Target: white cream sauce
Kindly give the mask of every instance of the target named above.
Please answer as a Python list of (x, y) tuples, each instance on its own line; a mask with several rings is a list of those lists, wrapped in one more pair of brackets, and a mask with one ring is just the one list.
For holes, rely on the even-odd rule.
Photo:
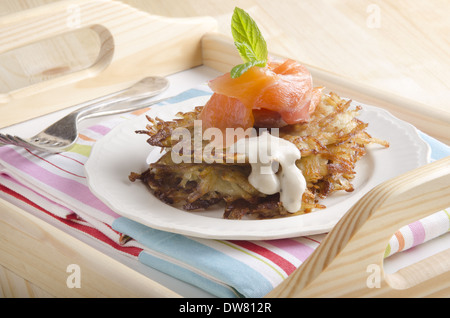
[[(288, 212), (294, 213), (301, 209), (302, 196), (306, 188), (306, 182), (301, 170), (297, 167), (295, 163), (301, 156), (299, 149), (292, 143), (284, 139), (276, 137), (265, 131), (258, 136), (240, 139), (234, 144), (237, 153), (245, 154), (251, 165), (252, 170), (248, 180), (258, 191), (270, 195), (280, 192), (280, 201)], [(281, 171), (278, 170), (279, 164), (281, 167)]]

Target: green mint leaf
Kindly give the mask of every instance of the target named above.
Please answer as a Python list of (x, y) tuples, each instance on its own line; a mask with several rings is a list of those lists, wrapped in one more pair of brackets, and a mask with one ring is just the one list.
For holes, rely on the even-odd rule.
[(236, 42), (234, 43), (240, 54), (244, 62), (249, 62), (253, 61), (258, 60), (258, 59), (252, 49), (247, 43)]
[[(257, 65), (263, 67), (266, 65), (268, 54), (267, 45), (255, 21), (243, 10), (237, 7), (236, 6), (232, 17), (231, 28), (234, 41), (240, 55), (247, 67), (249, 62), (253, 63), (258, 62), (251, 66)], [(244, 69), (249, 70), (245, 67), (239, 66), (239, 69)]]
[(264, 67), (266, 65), (266, 61), (263, 61), (256, 60), (248, 62), (238, 65), (234, 67), (233, 68), (230, 73), (232, 79), (233, 78), (238, 78), (250, 68), (254, 66)]

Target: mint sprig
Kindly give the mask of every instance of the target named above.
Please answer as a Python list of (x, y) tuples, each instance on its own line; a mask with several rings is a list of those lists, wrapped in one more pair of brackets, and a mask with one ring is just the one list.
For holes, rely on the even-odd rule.
[(236, 78), (240, 76), (253, 66), (265, 67), (267, 62), (268, 54), (267, 45), (255, 21), (242, 9), (236, 7), (233, 14), (231, 24), (231, 29), (235, 45), (244, 63), (236, 66), (231, 71), (231, 77)]

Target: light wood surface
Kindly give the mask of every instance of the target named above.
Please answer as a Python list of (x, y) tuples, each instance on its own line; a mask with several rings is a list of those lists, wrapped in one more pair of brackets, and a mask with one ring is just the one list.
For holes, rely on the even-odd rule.
[[(448, 37), (450, 30), (450, 7), (446, 0), (427, 1), (415, 0), (403, 0), (399, 1), (381, 0), (306, 1), (286, 0), (275, 1), (265, 0), (241, 0), (231, 1), (209, 0), (121, 0), (125, 3), (151, 14), (177, 18), (210, 16), (218, 20), (218, 31), (230, 35), (229, 22), (234, 6), (239, 6), (250, 12), (260, 26), (272, 52), (284, 56), (289, 56), (318, 69), (343, 77), (354, 83), (360, 83), (376, 90), (409, 100), (425, 109), (422, 111), (443, 112), (447, 121), (450, 111), (450, 48)], [(41, 52), (39, 62), (48, 65), (67, 56), (67, 46), (72, 50), (89, 47), (87, 38), (83, 36), (84, 42), (66, 38), (50, 43), (48, 48), (42, 47), (32, 53), (23, 53), (28, 56)], [(0, 16), (18, 12), (62, 0), (1, 0), (0, 5)], [(86, 52), (86, 54), (72, 56), (70, 68), (76, 69), (89, 64), (95, 57), (95, 52)], [(21, 67), (26, 70), (31, 70), (32, 66), (23, 62)], [(69, 71), (65, 66), (58, 70), (63, 73)], [(450, 127), (443, 131), (449, 136)]]
[[(98, 0), (57, 1), (31, 10), (26, 10), (2, 17), (0, 21), (0, 53), (5, 53), (0, 58), (0, 72), (3, 78), (0, 82), (4, 90), (0, 97), (0, 128), (30, 119), (123, 89), (146, 76), (157, 75), (163, 76), (194, 67), (202, 64), (199, 41), (203, 34), (216, 29), (216, 20), (207, 17), (203, 18), (180, 19), (152, 16), (122, 3)], [(36, 42), (65, 39), (63, 43), (75, 49), (70, 55), (65, 46), (60, 51), (60, 61), (54, 58), (52, 66), (36, 57), (39, 51)], [(90, 49), (98, 54), (88, 53), (96, 59), (87, 65), (71, 62), (71, 56), (85, 56), (78, 41), (98, 44)], [(43, 55), (50, 49), (44, 45)]]
[[(365, 11), (370, 3), (362, 1), (357, 3), (350, 1), (327, 3), (318, 1), (305, 4), (298, 8), (298, 2), (291, 1), (271, 2), (247, 1), (227, 2), (212, 1), (123, 1), (154, 14), (176, 17), (212, 15), (217, 19), (220, 31), (229, 21), (233, 7), (239, 5), (251, 12), (266, 33), (271, 51), (279, 55), (293, 57), (309, 65), (318, 83), (326, 83), (328, 88), (348, 92), (348, 97), (357, 96), (361, 101), (372, 100), (375, 105), (383, 106), (403, 116), (408, 116), (418, 127), (443, 140), (448, 140), (448, 103), (427, 109), (423, 108), (425, 100), (414, 98), (399, 91), (406, 77), (399, 70), (399, 51), (392, 55), (383, 53), (389, 52), (385, 37), (380, 36), (377, 50), (366, 41), (362, 41), (363, 34), (377, 32), (389, 32), (381, 27), (375, 30), (366, 26), (355, 27), (369, 14)], [(0, 199), (0, 241), (9, 244), (0, 244), (1, 264), (6, 270), (2, 276), (2, 290), (12, 290), (5, 281), (14, 281), (22, 277), (24, 286), (35, 285), (49, 294), (61, 297), (86, 296), (94, 297), (119, 296), (179, 296), (173, 292), (100, 253), (87, 245), (24, 212), (17, 207)], [(345, 218), (343, 225), (349, 226), (350, 232), (338, 230), (331, 233), (337, 240), (323, 245), (313, 255), (307, 266), (303, 267), (284, 285), (270, 295), (282, 296), (317, 295), (315, 287), (305, 292), (303, 287), (317, 277), (327, 280), (322, 286), (329, 286), (331, 274), (347, 274), (354, 280), (354, 275), (340, 264), (352, 264), (358, 249), (366, 244), (374, 247), (374, 264), (378, 264), (381, 258), (379, 249), (382, 244), (387, 245), (388, 229), (391, 235), (405, 222), (412, 218), (403, 204), (389, 200), (400, 197), (398, 191), (418, 195), (420, 184), (424, 184), (430, 197), (422, 201), (447, 207), (450, 202), (443, 200), (433, 200), (433, 189), (448, 197), (448, 159), (416, 173), (428, 173), (447, 187), (436, 189), (434, 184), (424, 177), (396, 179), (381, 189), (377, 189), (360, 204), (374, 207), (373, 212), (379, 206), (375, 198), (382, 197), (389, 203), (381, 214), (364, 210), (352, 211), (357, 216), (351, 220)], [(70, 34), (49, 42), (46, 46), (32, 47), (33, 54), (48, 53), (47, 62), (52, 68), (35, 71), (38, 75), (30, 85), (34, 88), (43, 86), (47, 92), (55, 88), (58, 80), (71, 78), (79, 80), (83, 70), (97, 60), (98, 56), (108, 56), (107, 52), (99, 55), (106, 42), (101, 39), (96, 42), (90, 36), (99, 37), (88, 30), (84, 33)], [(195, 47), (192, 54), (176, 54), (171, 58), (180, 58), (177, 69), (187, 68), (200, 62), (217, 69), (224, 70), (237, 60), (236, 52), (231, 53), (232, 43), (224, 36), (208, 33), (214, 26), (209, 18), (195, 19), (206, 25), (201, 25), (199, 33), (192, 33)], [(15, 28), (11, 21), (20, 21), (19, 17), (29, 17), (47, 10), (40, 5), (47, 4), (69, 14), (66, 3), (48, 0), (20, 1), (3, 0), (0, 9), (6, 22), (0, 24), (0, 28)], [(27, 88), (17, 89), (28, 84), (23, 78), (24, 74), (32, 69), (30, 64), (23, 63), (19, 68), (8, 68), (14, 55), (0, 55), (0, 75), (18, 75), (21, 79), (7, 85), (18, 85), (12, 93), (3, 93), (2, 98), (26, 97)], [(446, 292), (445, 285), (439, 283), (439, 273), (446, 275), (444, 283), (448, 282), (448, 254), (441, 254), (432, 261), (443, 266), (442, 268), (429, 267), (429, 263), (419, 264), (419, 269), (430, 268), (433, 275), (424, 274), (420, 280), (424, 280), (434, 288), (421, 289), (427, 296), (441, 288)], [(66, 267), (68, 262), (79, 264), (88, 269), (87, 276), (93, 279), (82, 291), (67, 288), (66, 281), (67, 276)], [(448, 90), (448, 82), (443, 81), (448, 74), (422, 72), (422, 77), (418, 76), (413, 79), (418, 83), (426, 76), (427, 85), (441, 81), (439, 90), (444, 97)], [(74, 64), (59, 66), (53, 62), (67, 59), (68, 53), (60, 50), (61, 42), (75, 52), (86, 47), (90, 48), (85, 56), (74, 55)], [(397, 18), (406, 12), (391, 4), (377, 2), (383, 13), (385, 24), (393, 17)], [(348, 295), (354, 292), (352, 284), (337, 280), (330, 290), (337, 286), (342, 287), (341, 294)], [(383, 280), (385, 287), (388, 282), (410, 282), (409, 275), (402, 273)], [(406, 21), (413, 22), (411, 16), (404, 16), (397, 28), (407, 31), (409, 24), (403, 25)], [(166, 56), (159, 54), (152, 65), (160, 72), (168, 71), (160, 68), (159, 59), (165, 60)], [(147, 15), (139, 15), (147, 21), (167, 22), (167, 20)], [(439, 55), (440, 50), (428, 50), (427, 59)], [(393, 221), (380, 215), (392, 216), (393, 206), (399, 210)], [(413, 37), (406, 32), (401, 35), (410, 40), (410, 49), (414, 48)], [(130, 28), (120, 26), (117, 34), (129, 34)], [(387, 223), (393, 225), (379, 232), (373, 230)], [(303, 269), (312, 267), (315, 275), (305, 275)], [(129, 7), (123, 7), (125, 11), (135, 16), (136, 11)], [(420, 94), (422, 98), (436, 97), (440, 94)], [(327, 34), (329, 42), (316, 37), (320, 34)], [(383, 295), (386, 289), (376, 289), (375, 296)], [(420, 7), (417, 1), (410, 1), (408, 11), (413, 6)], [(420, 207), (413, 216), (418, 218), (424, 211)], [(343, 259), (337, 251), (345, 250), (348, 257)], [(16, 29), (16, 39), (22, 39), (21, 30)], [(385, 64), (394, 67), (387, 76), (388, 68), (380, 67)], [(431, 36), (428, 41), (440, 41), (439, 36)], [(107, 17), (106, 11), (99, 10), (99, 17)], [(103, 5), (108, 2), (95, 0), (89, 2)], [(22, 11), (37, 6), (39, 11)], [(112, 57), (104, 67), (114, 65)], [(327, 266), (316, 266), (322, 264), (331, 264), (329, 269), (321, 271)], [(30, 55), (29, 51), (24, 53), (22, 62)], [(445, 171), (445, 179), (435, 177)], [(440, 62), (449, 59), (441, 53)], [(57, 261), (47, 268), (49, 259)], [(409, 93), (418, 94), (418, 90), (410, 89)], [(4, 45), (17, 45), (3, 40)], [(436, 22), (442, 13), (435, 13)], [(85, 1), (78, 1), (79, 5), (87, 5)], [(67, 87), (71, 86), (72, 81), (66, 80)], [(36, 18), (35, 23), (42, 26), (41, 22)], [(168, 32), (175, 37), (180, 33)], [(30, 30), (31, 34), (37, 34), (37, 30)], [(420, 56), (422, 51), (412, 50)], [(129, 283), (124, 287), (118, 282)], [(18, 253), (19, 249), (30, 253)], [(439, 28), (446, 27), (443, 21)], [(297, 42), (300, 37), (307, 40)], [(366, 289), (359, 295), (366, 295)], [(291, 282), (298, 286), (293, 289)], [(293, 23), (288, 28), (285, 23)], [(398, 186), (399, 190), (390, 192)], [(351, 237), (350, 233), (354, 233), (355, 239)], [(382, 55), (373, 56), (381, 51)], [(352, 220), (361, 220), (356, 224)], [(414, 272), (418, 268), (409, 268)], [(16, 295), (13, 291), (7, 295)], [(115, 45), (116, 50), (122, 49)], [(84, 80), (90, 80), (88, 75)], [(34, 248), (42, 252), (37, 253)]]
[[(36, 285), (46, 293), (60, 297), (118, 297), (122, 298), (131, 297), (179, 297), (178, 294), (155, 282), (143, 275), (129, 269), (126, 265), (122, 264), (64, 232), (5, 201), (0, 199), (0, 243), (0, 264), (25, 280), (21, 285), (30, 283)], [(72, 263), (80, 267), (80, 289), (67, 283), (70, 278), (70, 274), (75, 272), (69, 268)], [(4, 280), (2, 279), (2, 289), (6, 289)], [(13, 290), (18, 287), (10, 287), (9, 290)], [(17, 275), (13, 279), (18, 280)], [(34, 296), (31, 292), (28, 296)], [(13, 291), (12, 296), (16, 296)]]
[[(387, 110), (397, 117), (412, 124), (417, 128), (424, 132), (445, 143), (450, 145), (450, 114), (436, 110), (424, 108), (424, 105), (374, 88), (362, 83), (352, 81), (344, 77), (330, 73), (309, 65), (308, 69), (312, 75), (316, 86), (321, 86), (325, 87), (324, 93), (332, 91), (345, 98), (349, 98), (356, 101), (370, 105), (374, 105)], [(202, 38), (203, 60), (205, 65), (223, 72), (227, 72), (235, 65), (240, 64), (240, 58), (232, 41), (228, 37), (218, 33), (208, 33)]]
[(54, 296), (44, 290), (36, 285), (24, 279), (20, 276), (0, 265), (0, 298), (54, 298)]
[[(393, 233), (401, 226), (407, 225), (436, 211), (444, 209), (450, 205), (450, 156), (392, 179), (378, 186), (368, 193), (350, 209), (327, 236), (318, 248), (295, 272), (268, 294), (269, 297), (450, 297), (450, 248), (388, 276), (383, 271), (384, 252)], [(372, 271), (374, 280), (370, 281)]]

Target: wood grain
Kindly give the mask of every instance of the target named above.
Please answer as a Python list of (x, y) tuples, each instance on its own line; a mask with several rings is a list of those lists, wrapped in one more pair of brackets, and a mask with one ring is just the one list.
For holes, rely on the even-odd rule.
[[(19, 276), (43, 289), (46, 293), (59, 297), (118, 297), (122, 298), (133, 297), (180, 297), (177, 293), (173, 292), (143, 275), (131, 269), (99, 251), (13, 205), (0, 199), (0, 260), (0, 264)], [(77, 264), (80, 269), (80, 288), (69, 288), (67, 281), (70, 274), (67, 270), (70, 264)], [(6, 284), (2, 278), (2, 288)], [(16, 285), (9, 289), (15, 289)]]
[(0, 298), (53, 298), (53, 296), (37, 286), (24, 279), (20, 276), (0, 265)]
[[(267, 295), (269, 297), (450, 297), (450, 248), (442, 252), (393, 274), (387, 275), (382, 270), (385, 249), (394, 232), (399, 228), (447, 207), (450, 205), (450, 156), (443, 159), (406, 173), (381, 184), (369, 192), (350, 209), (321, 243), (315, 251), (294, 273)], [(379, 270), (379, 286), (373, 286), (369, 281), (372, 269)]]
[[(417, 128), (439, 140), (450, 145), (450, 113), (426, 109), (426, 105), (421, 104), (403, 97), (381, 91), (360, 83), (351, 81), (345, 78), (308, 65), (308, 70), (311, 72), (315, 86), (321, 86), (325, 87), (324, 93), (332, 91), (345, 98), (349, 98), (358, 102), (376, 106), (387, 110), (400, 119), (412, 124)], [(235, 65), (240, 64), (240, 58), (230, 37), (224, 35), (219, 33), (207, 33), (202, 39), (202, 47), (203, 63), (211, 68), (216, 69), (222, 72), (227, 72)]]
[[(180, 48), (174, 53), (180, 60), (172, 65), (170, 70), (161, 70), (159, 61), (174, 58), (157, 51), (152, 70), (171, 72), (202, 63), (224, 71), (239, 60), (227, 36), (219, 37), (211, 33), (199, 39), (216, 25), (207, 17), (194, 20), (206, 26), (195, 33), (179, 17), (213, 16), (219, 23), (219, 30), (226, 34), (232, 9), (236, 4), (247, 9), (262, 27), (273, 53), (294, 58), (308, 65), (317, 81), (347, 97), (387, 108), (430, 134), (448, 142), (448, 98), (450, 74), (447, 70), (449, 45), (440, 34), (449, 30), (445, 2), (399, 1), (394, 4), (386, 1), (347, 1), (331, 2), (263, 1), (250, 0), (231, 2), (210, 0), (192, 1), (127, 0), (115, 5), (112, 11), (102, 10), (110, 1), (93, 0), (94, 7), (101, 2), (95, 14), (108, 26), (104, 29), (87, 25), (95, 33), (91, 39), (98, 47), (82, 42), (80, 34), (54, 40), (40, 48), (41, 52), (55, 51), (48, 58), (45, 70), (37, 73), (51, 78), (41, 81), (37, 78), (30, 87), (3, 94), (0, 127), (15, 121), (6, 117), (20, 115), (22, 120), (36, 116), (35, 109), (29, 108), (19, 113), (14, 101), (33, 95), (33, 89), (45, 87), (44, 91), (58, 90), (58, 94), (41, 95), (32, 99), (31, 105), (44, 105), (49, 99), (58, 98), (55, 109), (75, 104), (78, 98), (84, 100), (128, 84), (124, 77), (128, 71), (140, 71), (149, 67), (145, 62), (149, 52), (124, 50), (121, 54), (136, 59), (129, 64), (118, 58), (119, 63), (131, 67), (112, 69), (102, 78), (96, 76), (113, 63), (107, 59), (110, 34), (123, 35), (135, 30), (142, 37), (145, 33), (132, 18), (139, 12), (121, 3), (127, 3), (156, 15), (175, 17), (176, 30), (164, 27), (166, 20), (152, 16), (150, 20), (182, 41), (187, 33), (196, 44), (188, 50), (174, 42), (167, 44)], [(416, 220), (433, 210), (449, 207), (449, 158), (399, 177), (375, 189), (352, 209), (308, 260), (283, 284), (268, 295), (277, 297), (348, 296), (449, 296), (449, 255), (448, 250), (391, 275), (382, 275), (380, 288), (367, 288), (367, 266), (373, 264), (382, 267), (382, 256), (388, 240), (400, 226)], [(63, 297), (177, 297), (177, 294), (141, 275), (61, 231), (0, 199), (0, 265), (8, 270), (0, 272), (3, 295), (18, 295), (32, 283), (47, 294)], [(24, 22), (18, 30), (16, 21), (32, 18), (35, 27), (47, 26), (48, 32), (61, 33), (56, 24), (46, 23), (57, 17), (36, 18), (49, 9), (40, 5), (48, 4), (63, 16), (69, 2), (49, 0), (5, 0), (0, 3), (0, 30), (16, 30), (0, 33), (1, 52), (10, 52), (33, 39), (43, 39), (46, 35)], [(66, 288), (67, 264), (79, 263), (88, 279), (80, 290)], [(77, 52), (86, 44), (92, 51), (82, 58), (75, 54), (74, 62), (67, 69), (57, 63), (61, 43), (67, 44)], [(381, 28), (368, 28), (367, 23), (369, 4), (376, 4), (382, 11)], [(86, 75), (82, 86), (71, 87), (84, 93), (73, 100), (73, 92), (65, 91), (59, 80), (70, 86), (71, 80), (79, 82)], [(132, 27), (126, 29), (116, 17), (123, 14), (133, 20)], [(0, 65), (8, 65), (15, 54), (0, 55)], [(89, 65), (99, 57), (105, 68), (92, 69)], [(0, 68), (0, 75), (11, 79), (12, 68)], [(132, 42), (143, 50), (147, 42), (138, 37)], [(21, 74), (29, 70), (30, 65), (22, 65)], [(20, 61), (26, 60), (30, 55), (28, 50)], [(94, 17), (84, 10), (83, 18)], [(22, 11), (34, 7), (37, 11)], [(78, 2), (87, 6), (88, 0)], [(25, 281), (16, 280), (20, 275)], [(138, 61), (138, 67), (130, 65)], [(116, 24), (116, 29), (107, 22)]]
[[(450, 8), (444, 0), (433, 1), (403, 0), (394, 2), (386, 0), (349, 0), (334, 2), (322, 0), (311, 2), (300, 2), (291, 0), (271, 1), (239, 0), (231, 2), (214, 0), (125, 0), (121, 2), (151, 14), (174, 18), (213, 17), (217, 22), (218, 31), (230, 37), (230, 19), (234, 7), (239, 6), (247, 10), (258, 23), (268, 43), (271, 53), (296, 59), (325, 75), (340, 78), (345, 85), (337, 88), (343, 92), (343, 96), (357, 100), (370, 96), (365, 102), (390, 108), (403, 119), (430, 133), (434, 137), (450, 145), (450, 107), (448, 103), (450, 96), (450, 44), (444, 36), (450, 33), (450, 23), (448, 19)], [(70, 34), (56, 39), (49, 39), (49, 43), (22, 52), (20, 58), (0, 54), (0, 86), (7, 90), (12, 80), (17, 81), (19, 86), (60, 77), (87, 67), (95, 60), (97, 49), (95, 35)], [(5, 0), (0, 3), (0, 17), (63, 1), (59, 0)], [(59, 100), (53, 110), (102, 93), (97, 90), (93, 91), (85, 89), (81, 95), (61, 91), (64, 101)], [(47, 98), (32, 99), (30, 108), (20, 113), (23, 120), (46, 104)], [(18, 108), (12, 104), (3, 111), (4, 118)], [(357, 87), (366, 90), (362, 94), (354, 95)], [(357, 85), (349, 91), (347, 83)], [(439, 117), (439, 123), (428, 119)]]
[[(83, 0), (73, 1), (69, 0), (51, 3), (34, 9), (3, 16), (0, 22), (0, 53), (4, 53), (1, 58), (0, 70), (4, 78), (0, 83), (6, 83), (18, 77), (21, 83), (30, 81), (29, 85), (0, 95), (0, 128), (87, 101), (125, 88), (144, 77), (154, 75), (164, 76), (202, 64), (200, 39), (203, 34), (216, 28), (216, 21), (211, 18), (173, 19), (149, 15), (120, 2), (96, 0)], [(30, 66), (19, 69), (12, 69), (4, 65), (18, 65), (11, 60), (18, 57), (10, 52), (26, 47), (25, 57), (28, 51), (34, 52), (26, 46), (62, 35), (73, 35), (74, 30), (84, 30), (96, 37), (99, 44), (98, 54), (93, 64), (86, 67), (86, 63), (78, 63), (74, 66), (70, 64), (58, 64), (36, 72), (45, 80), (39, 81), (30, 77), (27, 71)], [(69, 38), (74, 41), (81, 36)], [(48, 78), (49, 74), (59, 75)]]
[(446, 0), (425, 1), (417, 0), (353, 0), (331, 1), (326, 0), (308, 1), (286, 0), (275, 1), (267, 0), (239, 0), (233, 1), (202, 0), (122, 0), (144, 11), (163, 16), (180, 17), (211, 16), (218, 20), (219, 32), (230, 36), (230, 18), (234, 6), (239, 6), (247, 10), (257, 22), (267, 40), (270, 51), (283, 56), (289, 56), (311, 66), (390, 94), (396, 95), (423, 104), (427, 107), (450, 113), (450, 83), (450, 42), (447, 37), (450, 33), (450, 7)]

